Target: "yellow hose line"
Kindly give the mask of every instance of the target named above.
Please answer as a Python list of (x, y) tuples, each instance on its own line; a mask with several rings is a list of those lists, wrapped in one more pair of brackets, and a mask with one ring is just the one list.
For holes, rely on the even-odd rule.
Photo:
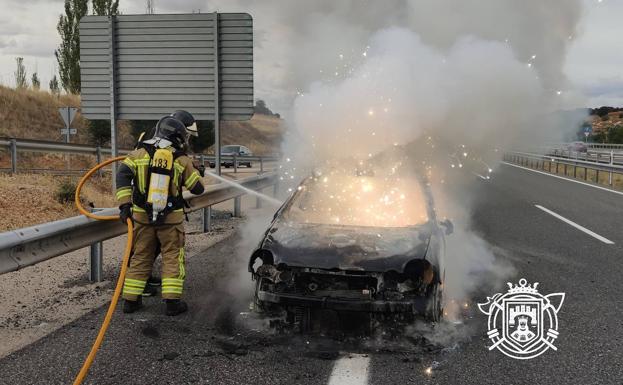
[[(88, 371), (102, 343), (116, 307), (124, 282), (133, 241), (133, 224), (130, 218), (127, 222), (128, 230), (128, 235), (119, 277), (117, 281), (114, 293), (103, 322), (93, 345), (80, 371), (74, 380), (73, 385), (80, 385), (88, 373)], [(119, 215), (109, 216), (98, 216), (86, 210), (82, 205), (80, 201), (80, 192), (84, 184), (94, 172), (103, 167), (116, 161), (122, 160), (126, 157), (121, 156), (107, 160), (99, 164), (87, 172), (80, 181), (76, 189), (75, 202), (77, 209), (84, 215), (90, 218), (98, 220), (119, 220)]]

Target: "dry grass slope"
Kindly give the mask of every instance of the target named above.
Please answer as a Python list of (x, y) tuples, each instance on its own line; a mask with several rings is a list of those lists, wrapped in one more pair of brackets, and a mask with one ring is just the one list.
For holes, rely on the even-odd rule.
[[(55, 194), (64, 178), (55, 176), (36, 174), (22, 174), (14, 175), (0, 174), (0, 216), (4, 219), (0, 225), (0, 232), (64, 218), (78, 214), (72, 203), (62, 204), (56, 201)], [(55, 141), (63, 141), (60, 131), (64, 124), (58, 112), (59, 107), (67, 106), (80, 107), (80, 97), (75, 95), (64, 95), (57, 97), (45, 91), (26, 90), (17, 90), (0, 86), (0, 137), (9, 137)], [(223, 144), (238, 144), (247, 145), (256, 155), (266, 155), (278, 153), (281, 141), (285, 128), (282, 120), (269, 116), (259, 115), (246, 122), (224, 122), (222, 126)], [(60, 154), (24, 153), (20, 151), (18, 164), (20, 168), (64, 169), (66, 165), (66, 158)], [(83, 196), (86, 201), (92, 201), (98, 207), (111, 207), (116, 206), (108, 193), (110, 186), (110, 181), (103, 180), (92, 183), (84, 189)], [(86, 122), (79, 113), (71, 126), (77, 129), (78, 134), (72, 137), (72, 143), (89, 143)], [(88, 168), (95, 164), (95, 157), (71, 155), (71, 169)], [(121, 146), (128, 148), (133, 144), (127, 123), (119, 122)], [(7, 151), (0, 149), (0, 168), (10, 168), (10, 158)]]

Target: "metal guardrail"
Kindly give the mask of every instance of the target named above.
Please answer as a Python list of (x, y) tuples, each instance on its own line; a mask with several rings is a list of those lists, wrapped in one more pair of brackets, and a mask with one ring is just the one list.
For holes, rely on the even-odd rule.
[(580, 160), (594, 162), (598, 163), (615, 164), (623, 165), (623, 153), (619, 153), (612, 151), (589, 151), (583, 152), (561, 149), (552, 149), (546, 152), (546, 155), (550, 156)]
[[(49, 152), (69, 154), (90, 155), (96, 156), (96, 162), (101, 163), (103, 155), (111, 155), (111, 149), (103, 147), (45, 141), (25, 139), (5, 138), (0, 138), (0, 148), (6, 148), (10, 151), (11, 163), (10, 172), (14, 173), (18, 173), (18, 152), (22, 151), (31, 152)], [(226, 166), (231, 164), (234, 169), (234, 172), (238, 172), (238, 168), (242, 164), (249, 162), (258, 162), (260, 165), (260, 171), (264, 172), (265, 162), (278, 161), (279, 157), (269, 156), (268, 157), (262, 156), (221, 156), (221, 163)], [(210, 163), (214, 163), (215, 159), (214, 155), (190, 155), (195, 159), (200, 160), (202, 164)], [(49, 172), (54, 173), (68, 174), (82, 172), (82, 170), (49, 170)], [(122, 155), (129, 153), (131, 150), (121, 149), (117, 151)], [(30, 169), (27, 171), (42, 172), (46, 170), (38, 169)]]
[[(623, 144), (609, 143), (602, 143), (586, 142), (582, 142), (587, 148), (592, 149), (618, 150), (623, 150)], [(544, 143), (543, 145), (548, 147), (564, 149), (572, 146), (577, 142), (569, 143)]]
[[(503, 160), (512, 163), (528, 167), (558, 174), (560, 171), (559, 167), (562, 166), (565, 175), (570, 176), (577, 178), (577, 173), (578, 169), (584, 169), (584, 180), (588, 180), (588, 175), (587, 170), (595, 170), (595, 182), (598, 183), (600, 179), (600, 172), (604, 172), (608, 174), (608, 185), (613, 187), (613, 174), (619, 174), (623, 175), (623, 165), (598, 163), (594, 161), (561, 157), (523, 152), (515, 152), (509, 151), (504, 154)], [(568, 170), (569, 167), (573, 167), (573, 174), (569, 175)]]
[(623, 150), (623, 144), (617, 144), (597, 143), (586, 143), (587, 147), (590, 148), (604, 149), (611, 150)]
[[(124, 234), (128, 228), (119, 221), (96, 221), (81, 215), (74, 217), (11, 231), (0, 233), (0, 274), (11, 272), (87, 246), (91, 245), (91, 279), (101, 281), (101, 246), (100, 242)], [(222, 182), (218, 184), (206, 186), (206, 190), (203, 194), (196, 196), (186, 192), (184, 196), (190, 206), (190, 211), (204, 209), (203, 224), (204, 232), (209, 226), (210, 206), (235, 198), (235, 215), (240, 215), (240, 199), (245, 193), (240, 189)], [(267, 173), (243, 179), (236, 182), (248, 188), (257, 191), (273, 186), (277, 190), (278, 178), (276, 173)], [(98, 215), (112, 215), (119, 212), (117, 208), (109, 208), (98, 211)]]

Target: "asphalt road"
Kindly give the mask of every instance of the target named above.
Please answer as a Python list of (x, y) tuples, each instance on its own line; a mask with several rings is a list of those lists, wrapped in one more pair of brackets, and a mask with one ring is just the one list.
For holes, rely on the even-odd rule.
[[(378, 384), (623, 384), (623, 309), (621, 297), (623, 270), (623, 235), (620, 230), (623, 196), (503, 164), (491, 180), (476, 183), (469, 195), (474, 196), (471, 217), (475, 231), (490, 243), (497, 258), (515, 267), (514, 282), (523, 276), (530, 282), (540, 282), (541, 293), (566, 292), (566, 297), (559, 315), (559, 337), (556, 341), (557, 351), (550, 350), (537, 358), (525, 361), (515, 360), (487, 348), (491, 344), (486, 336), (486, 316), (469, 307), (464, 313), (464, 322), (459, 325), (447, 323), (438, 326), (434, 335), (447, 338), (442, 343), (432, 339), (430, 333), (413, 330), (397, 339), (376, 337), (339, 339), (316, 336), (278, 335), (247, 314), (248, 276), (244, 274), (245, 254), (251, 242), (245, 232), (219, 244), (197, 257), (189, 259), (187, 296), (192, 312), (177, 318), (164, 317), (159, 299), (147, 299), (145, 311), (127, 316), (118, 311), (85, 384), (350, 384), (361, 383)], [(71, 382), (86, 355), (106, 310), (100, 309), (0, 361), (0, 384), (66, 384)], [(609, 244), (535, 206), (540, 206), (614, 243)], [(488, 292), (478, 292), (470, 301), (485, 302)]]

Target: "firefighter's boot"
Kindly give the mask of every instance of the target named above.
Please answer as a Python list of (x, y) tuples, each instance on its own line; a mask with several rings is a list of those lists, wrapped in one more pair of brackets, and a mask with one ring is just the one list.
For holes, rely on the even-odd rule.
[(128, 299), (124, 300), (123, 312), (127, 314), (132, 313), (133, 313), (141, 308), (142, 308), (142, 299), (139, 295), (136, 301), (126, 300)]
[(165, 299), (166, 309), (165, 314), (168, 316), (175, 316), (183, 313), (187, 311), (189, 309), (188, 308), (187, 304), (183, 301), (179, 299)]
[(142, 296), (147, 297), (156, 296), (161, 285), (161, 280), (158, 278), (150, 276), (147, 281), (145, 288), (142, 294)]

